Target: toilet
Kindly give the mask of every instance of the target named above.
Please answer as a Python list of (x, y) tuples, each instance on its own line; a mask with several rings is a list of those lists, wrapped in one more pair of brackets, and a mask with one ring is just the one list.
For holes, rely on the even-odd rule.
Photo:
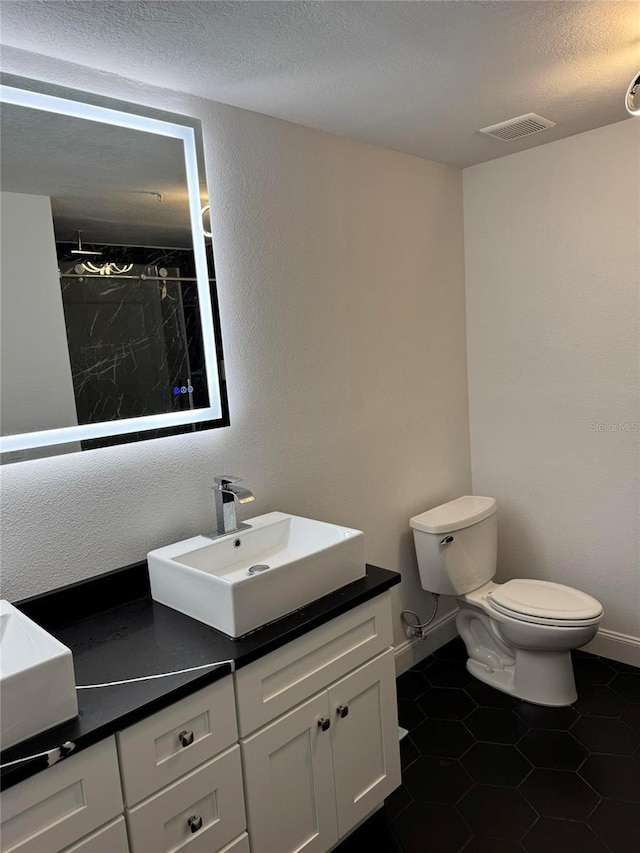
[(516, 579), (499, 585), (493, 581), (497, 560), (497, 505), (494, 497), (464, 496), (410, 518), (422, 587), (432, 593), (456, 596), (458, 605), (456, 626), (468, 653), (467, 668), (470, 673), (488, 685), (531, 703), (548, 706), (564, 706), (573, 703), (577, 697), (570, 650), (585, 645), (594, 637), (603, 615), (603, 608), (597, 600), (583, 592), (561, 584), (538, 580)]

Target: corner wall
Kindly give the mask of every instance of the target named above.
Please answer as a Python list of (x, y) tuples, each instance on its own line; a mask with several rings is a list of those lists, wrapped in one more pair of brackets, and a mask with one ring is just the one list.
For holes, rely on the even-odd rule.
[(413, 514), (469, 491), (470, 477), (465, 345), (464, 271), (461, 172), (450, 168), (188, 96), (152, 89), (120, 78), (6, 48), (2, 60), (7, 71), (197, 117), (203, 122), (232, 423), (231, 428), (17, 464), (2, 469), (2, 595), (14, 600), (143, 559), (148, 550), (210, 528), (214, 510), (210, 487), (217, 472), (239, 474), (257, 497), (250, 514), (278, 509), (363, 529), (367, 562), (402, 571), (403, 584), (395, 590), (395, 643), (405, 640), (398, 612), (407, 606), (426, 617), (432, 601), (420, 588), (408, 520)]
[[(29, 432), (34, 429), (61, 428), (78, 425), (72, 376), (65, 331), (65, 319), (59, 277), (50, 197), (2, 192), (0, 198), (2, 225), (0, 260), (0, 305), (2, 358), (0, 362), (0, 419), (3, 435)], [(21, 453), (23, 458), (32, 459), (43, 456), (40, 448)], [(73, 452), (80, 449), (77, 443), (56, 447), (57, 452)], [(31, 328), (29, 338), (24, 335), (25, 328)]]
[(591, 593), (604, 604), (603, 638), (625, 652), (640, 664), (640, 568), (639, 564), (640, 442), (639, 332), (640, 328), (640, 119), (631, 119), (464, 170), (468, 353), (473, 492), (497, 497), (499, 512), (499, 579), (530, 577), (565, 583)]

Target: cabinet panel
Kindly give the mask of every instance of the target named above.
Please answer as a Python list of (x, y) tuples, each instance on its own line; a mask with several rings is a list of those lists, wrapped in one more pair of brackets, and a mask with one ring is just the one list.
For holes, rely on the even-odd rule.
[(1, 833), (4, 853), (44, 853), (56, 853), (122, 812), (122, 799), (115, 741), (111, 737), (88, 749), (3, 792)]
[(124, 817), (120, 817), (114, 821), (98, 830), (71, 847), (65, 848), (64, 853), (129, 853), (128, 842)]
[(231, 675), (118, 733), (117, 737), (125, 801), (128, 805), (132, 805), (178, 778), (237, 741), (237, 730), (233, 684)]
[(395, 669), (393, 651), (389, 650), (339, 681), (328, 690), (338, 823), (340, 838), (382, 802), (401, 783), (397, 712), (395, 689)]
[(246, 829), (243, 793), (240, 748), (236, 746), (126, 812), (132, 853), (179, 853), (210, 853), (223, 847)]
[(236, 687), (238, 702), (238, 722), (241, 735), (247, 735), (258, 728), (325, 687), (346, 673), (382, 651), (392, 643), (391, 611), (389, 605), (389, 592), (325, 624), (236, 672)]
[(217, 852), (219, 853), (250, 853), (249, 837), (245, 831), (243, 834), (222, 849)]
[(252, 853), (325, 853), (337, 840), (330, 729), (322, 730), (318, 723), (329, 718), (327, 696), (325, 691), (241, 742), (248, 813), (248, 823)]

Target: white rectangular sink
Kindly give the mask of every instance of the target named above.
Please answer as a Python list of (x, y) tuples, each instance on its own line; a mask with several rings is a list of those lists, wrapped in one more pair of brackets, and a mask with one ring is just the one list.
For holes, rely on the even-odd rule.
[(41, 732), (77, 716), (78, 710), (72, 654), (68, 648), (5, 600), (0, 600), (0, 748), (5, 749)]
[(358, 530), (277, 512), (273, 512), (247, 520), (250, 528), (215, 539), (199, 536), (152, 551), (147, 555), (152, 596), (156, 600), (223, 632), (233, 638), (239, 637), (350, 583), (365, 576), (363, 533)]

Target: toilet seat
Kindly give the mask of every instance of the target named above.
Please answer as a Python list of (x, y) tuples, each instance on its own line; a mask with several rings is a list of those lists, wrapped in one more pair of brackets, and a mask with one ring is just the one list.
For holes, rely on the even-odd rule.
[(568, 586), (545, 581), (526, 579), (517, 579), (495, 586), (487, 595), (488, 604), (498, 612), (518, 620), (537, 624), (561, 627), (580, 627), (595, 624), (600, 621), (603, 613), (602, 607), (598, 601), (585, 593)]

